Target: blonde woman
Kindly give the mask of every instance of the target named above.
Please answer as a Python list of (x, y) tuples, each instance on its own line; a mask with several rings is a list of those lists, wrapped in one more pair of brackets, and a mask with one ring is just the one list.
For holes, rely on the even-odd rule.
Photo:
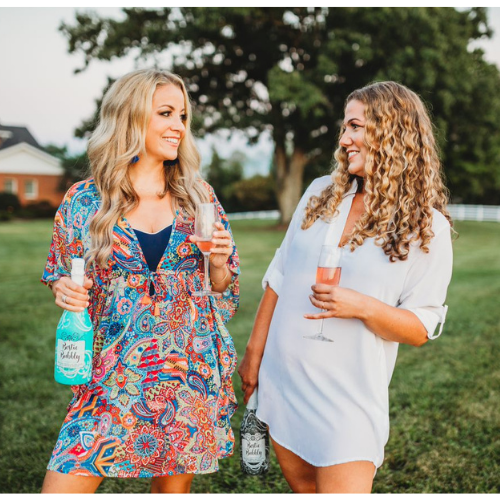
[[(92, 378), (88, 384), (73, 387), (74, 394), (48, 466), (42, 492), (93, 493), (104, 477), (152, 477), (151, 492), (189, 492), (193, 475), (218, 471), (218, 460), (233, 453), (234, 439), (229, 420), (236, 406), (231, 377), (237, 362), (233, 343), (225, 325), (238, 308), (238, 258), (226, 216), (211, 187), (199, 177), (200, 159), (190, 130), (191, 107), (184, 83), (175, 74), (145, 69), (127, 74), (113, 84), (103, 99), (99, 123), (87, 146), (92, 177), (71, 187), (56, 214), (52, 244), (42, 281), (51, 287), (57, 306), (75, 312), (88, 306), (94, 327), (94, 352)], [(224, 292), (219, 298), (194, 297), (193, 292), (202, 289), (203, 278), (202, 259), (193, 234), (196, 204), (213, 201), (217, 208), (220, 221), (214, 234), (210, 270), (213, 291)], [(85, 257), (88, 276), (82, 288), (70, 280), (70, 258)]]
[[(249, 342), (239, 370), (246, 401), (259, 384), (258, 417), (268, 425), (280, 466), (293, 492), (370, 493), (376, 469), (381, 466), (389, 433), (388, 388), (400, 343), (420, 346), (440, 334), (447, 309), (444, 303), (452, 269), (450, 217), (446, 209), (447, 200), (430, 119), (419, 97), (406, 87), (393, 82), (374, 83), (348, 96), (333, 175), (316, 179), (307, 190), (299, 204), (284, 240), (263, 279), (264, 293)], [(341, 248), (341, 276), (339, 286), (314, 283), (321, 247), (325, 244)], [(318, 330), (321, 317), (325, 319), (323, 329), (327, 342), (308, 338)]]

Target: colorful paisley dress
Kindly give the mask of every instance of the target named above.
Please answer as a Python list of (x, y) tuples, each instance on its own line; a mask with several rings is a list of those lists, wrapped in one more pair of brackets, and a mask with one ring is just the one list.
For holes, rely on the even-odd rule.
[[(225, 325), (237, 310), (239, 298), (239, 259), (235, 248), (228, 263), (232, 276), (231, 284), (220, 298), (193, 297), (192, 292), (203, 287), (203, 258), (197, 247), (188, 240), (194, 232), (194, 220), (181, 208), (176, 214), (169, 243), (156, 271), (150, 272), (135, 234), (125, 218), (120, 218), (114, 229), (113, 251), (106, 269), (96, 267), (87, 274), (93, 280), (89, 310), (94, 326), (94, 346), (92, 379), (88, 384), (72, 387), (74, 394), (48, 466), (49, 470), (75, 475), (117, 477), (149, 477), (191, 473), (210, 473), (218, 470), (218, 459), (232, 454), (235, 440), (229, 421), (237, 406), (231, 380), (236, 364), (234, 345)], [(42, 281), (47, 284), (70, 274), (70, 258), (84, 256), (89, 247), (89, 224), (101, 204), (94, 182), (90, 179), (76, 184), (68, 191), (56, 215), (52, 242)], [(218, 209), (221, 222), (230, 231), (228, 220), (211, 187), (204, 183)], [(154, 296), (149, 295), (150, 283), (154, 288)]]

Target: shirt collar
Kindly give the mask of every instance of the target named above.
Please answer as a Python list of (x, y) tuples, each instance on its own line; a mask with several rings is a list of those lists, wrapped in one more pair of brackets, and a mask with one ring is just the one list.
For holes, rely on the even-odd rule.
[(357, 191), (358, 187), (358, 180), (355, 178), (353, 181), (351, 186), (347, 193), (344, 194), (343, 197), (344, 198), (351, 195), (355, 195)]

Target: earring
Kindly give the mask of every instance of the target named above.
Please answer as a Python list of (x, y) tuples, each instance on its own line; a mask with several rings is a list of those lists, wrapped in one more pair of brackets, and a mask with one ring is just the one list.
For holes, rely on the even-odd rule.
[(130, 164), (134, 164), (138, 162), (139, 160), (139, 155), (138, 157), (137, 155), (133, 157), (130, 163)]

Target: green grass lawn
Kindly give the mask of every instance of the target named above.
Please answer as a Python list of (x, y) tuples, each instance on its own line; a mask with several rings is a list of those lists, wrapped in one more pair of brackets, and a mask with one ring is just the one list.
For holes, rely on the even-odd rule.
[[(500, 372), (499, 356), (500, 338), (499, 314), (500, 278), (500, 223), (456, 223), (460, 236), (454, 243), (454, 273), (448, 296), (449, 313), (443, 336), (419, 349), (402, 345), (390, 390), (391, 412), (391, 433), (386, 449), (386, 460), (375, 477), (374, 492), (413, 493), (464, 492), (481, 493), (500, 491)], [(54, 334), (61, 311), (53, 303), (52, 294), (38, 282), (46, 259), (51, 234), (51, 221), (0, 223), (0, 398), (0, 493), (34, 493), (38, 492), (71, 395), (69, 389), (54, 383), (53, 376)], [(260, 280), (284, 234), (267, 221), (237, 221), (232, 224), (241, 259), (241, 304), (239, 312), (229, 324), (240, 358), (243, 354), (261, 292)], [(221, 462), (220, 473), (195, 477), (192, 491), (201, 493), (290, 492), (273, 455), (270, 473), (262, 478), (245, 476), (240, 472), (237, 445), (235, 455)], [(105, 493), (131, 492), (149, 492), (149, 480), (106, 479), (98, 490)], [(233, 419), (236, 436), (243, 411), (242, 406)], [(238, 375), (234, 379), (238, 399), (242, 401)]]

